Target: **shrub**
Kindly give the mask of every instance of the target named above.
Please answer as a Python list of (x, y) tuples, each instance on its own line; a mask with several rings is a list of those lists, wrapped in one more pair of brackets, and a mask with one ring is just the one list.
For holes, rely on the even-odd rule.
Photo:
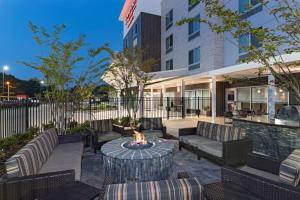
[(55, 128), (55, 126), (54, 122), (49, 122), (48, 124), (44, 124), (42, 125), (43, 129), (43, 130), (52, 129), (50, 128)]
[[(133, 119), (129, 117), (123, 117), (119, 119), (115, 119), (114, 122), (115, 124), (120, 125), (126, 127), (130, 127), (131, 124), (129, 124), (133, 122)], [(134, 124), (138, 124), (139, 122), (139, 120), (135, 120)]]
[(72, 122), (69, 122), (68, 126), (69, 128), (73, 128), (78, 126), (78, 122), (74, 121), (70, 121)]
[(83, 134), (87, 132), (87, 128), (89, 128), (90, 124), (90, 122), (88, 121), (84, 122), (83, 124), (79, 124), (76, 122), (72, 124), (72, 126), (69, 125), (68, 134), (74, 135), (75, 134)]

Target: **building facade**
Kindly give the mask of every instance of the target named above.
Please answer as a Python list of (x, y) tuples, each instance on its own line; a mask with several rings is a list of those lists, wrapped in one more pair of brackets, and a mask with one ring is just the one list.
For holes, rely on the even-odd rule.
[(142, 49), (143, 53), (142, 61), (150, 59), (155, 59), (157, 64), (150, 69), (142, 69), (147, 72), (152, 72), (161, 71), (161, 63), (160, 59), (161, 54), (160, 50), (161, 50), (160, 40), (161, 36), (161, 31), (160, 27), (161, 25), (161, 21), (160, 12), (161, 14), (160, 5), (160, 0), (147, 1), (133, 0), (127, 0), (124, 5), (123, 9), (120, 16), (120, 20), (123, 22), (124, 26), (123, 40), (124, 48), (130, 48), (128, 49), (137, 48)]
[[(161, 46), (161, 50), (157, 50), (161, 53), (161, 71), (152, 73), (154, 77), (153, 82), (146, 87), (145, 94), (151, 98), (158, 97), (163, 98), (168, 97), (171, 101), (172, 105), (184, 106), (190, 112), (193, 110), (200, 110), (202, 114), (209, 113), (214, 117), (223, 115), (225, 111), (244, 110), (260, 114), (268, 114), (272, 117), (282, 105), (295, 103), (295, 99), (291, 93), (274, 87), (268, 84), (274, 80), (273, 75), (266, 74), (264, 78), (257, 79), (256, 72), (261, 66), (257, 63), (240, 63), (239, 60), (248, 55), (243, 50), (242, 46), (256, 45), (260, 45), (251, 34), (241, 35), (237, 42), (228, 34), (217, 34), (212, 32), (206, 24), (193, 22), (179, 26), (176, 23), (183, 18), (199, 17), (204, 18), (206, 17), (204, 9), (202, 4), (191, 5), (190, 0), (161, 0), (160, 4), (161, 26), (161, 36), (160, 40)], [(241, 18), (249, 20), (257, 27), (271, 27), (275, 26), (275, 22), (268, 13), (257, 1), (247, 0), (230, 1), (225, 5), (232, 9), (240, 12)], [(224, 76), (228, 76), (236, 78), (249, 77), (254, 80), (247, 83), (243, 82), (231, 84), (225, 81)], [(300, 59), (299, 53), (288, 55), (284, 55), (285, 62), (293, 62)], [(183, 97), (196, 100), (191, 102), (179, 101), (175, 99)], [(250, 3), (253, 5), (250, 11), (246, 6)], [(166, 107), (166, 102), (161, 104)], [(201, 102), (199, 107), (199, 97)], [(218, 23), (217, 19), (213, 19)]]

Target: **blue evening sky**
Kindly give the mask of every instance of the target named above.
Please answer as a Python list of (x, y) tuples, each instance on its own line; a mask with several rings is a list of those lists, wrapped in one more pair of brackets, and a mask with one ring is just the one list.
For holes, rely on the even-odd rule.
[(80, 33), (87, 34), (86, 42), (95, 47), (99, 46), (105, 43), (109, 43), (111, 48), (119, 51), (122, 47), (122, 25), (118, 18), (124, 2), (124, 0), (0, 0), (0, 66), (2, 71), (2, 66), (6, 64), (10, 66), (10, 73), (19, 78), (26, 79), (36, 77), (43, 78), (38, 72), (23, 66), (18, 63), (20, 61), (32, 61), (36, 55), (40, 55), (40, 50), (36, 45), (32, 39), (32, 34), (27, 25), (30, 19), (34, 24), (43, 26), (51, 30), (54, 25), (64, 23), (67, 27), (63, 35), (65, 39), (74, 39), (78, 37)]

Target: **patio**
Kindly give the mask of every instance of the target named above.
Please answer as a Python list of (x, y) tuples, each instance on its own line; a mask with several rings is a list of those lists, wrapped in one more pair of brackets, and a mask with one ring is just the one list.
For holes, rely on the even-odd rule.
[[(178, 172), (184, 172), (182, 171), (189, 172), (191, 177), (197, 176), (202, 182), (202, 184), (206, 184), (215, 182), (220, 180), (220, 173), (221, 167), (210, 162), (205, 159), (197, 160), (197, 156), (185, 150), (179, 151), (178, 148), (178, 141), (173, 140), (175, 146), (175, 150), (172, 174), (170, 178), (176, 178)], [(85, 183), (98, 188), (101, 189), (105, 176), (103, 166), (103, 162), (101, 158), (101, 154), (98, 150), (96, 155), (89, 150), (91, 149), (86, 149), (83, 157), (81, 181)]]
[[(224, 126), (224, 118), (214, 118), (202, 116), (182, 119), (164, 120), (160, 118), (142, 118), (138, 129), (130, 133), (116, 127), (112, 119), (104, 120), (93, 120), (88, 131), (91, 137), (89, 141), (86, 135), (59, 135), (55, 128), (48, 129), (32, 140), (19, 152), (13, 157), (6, 161), (7, 176), (0, 185), (0, 191), (9, 191), (1, 195), (11, 195), (2, 199), (46, 199), (78, 199), (83, 200), (99, 198), (108, 200), (127, 199), (139, 199), (149, 195), (156, 199), (160, 199), (160, 195), (168, 199), (180, 200), (186, 198), (180, 197), (182, 191), (187, 191), (186, 195), (192, 195), (190, 199), (213, 200), (297, 200), (300, 195), (300, 191), (298, 187), (291, 186), (292, 180), (282, 177), (284, 166), (289, 166), (289, 159), (297, 158), (300, 153), (298, 149), (294, 151), (288, 146), (278, 146), (284, 149), (283, 160), (277, 159), (252, 151), (254, 147), (263, 151), (263, 146), (256, 146), (252, 144), (252, 140), (245, 135), (242, 126), (248, 119), (248, 123), (255, 123), (250, 127), (255, 127), (258, 120), (266, 119), (266, 117), (244, 118), (233, 119), (233, 124), (229, 126)], [(299, 131), (294, 127), (289, 127), (265, 122), (259, 124), (274, 130), (284, 128), (288, 134), (289, 129)], [(39, 155), (45, 155), (44, 160), (39, 161)], [(28, 185), (40, 188), (31, 190)], [(296, 137), (292, 138), (286, 142), (290, 144)], [(265, 128), (259, 128), (262, 136)], [(254, 130), (247, 129), (248, 136)], [(139, 136), (143, 136), (143, 140), (138, 140)], [(138, 148), (127, 145), (138, 145)], [(109, 136), (113, 132), (113, 139)], [(293, 149), (297, 149), (296, 142)], [(130, 140), (127, 136), (133, 136)], [(167, 154), (162, 150), (168, 150)], [(83, 148), (84, 141), (86, 146)]]

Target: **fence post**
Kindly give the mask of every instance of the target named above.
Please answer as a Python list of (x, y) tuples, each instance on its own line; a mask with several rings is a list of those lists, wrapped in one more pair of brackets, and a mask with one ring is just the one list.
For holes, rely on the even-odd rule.
[(27, 131), (29, 127), (29, 112), (28, 103), (28, 99), (26, 99), (25, 102), (25, 131)]
[(197, 99), (198, 101), (197, 105), (198, 103), (198, 107), (197, 114), (199, 118), (200, 116), (200, 97), (198, 95)]
[(140, 111), (140, 118), (144, 118), (144, 109), (145, 109), (144, 105), (145, 101), (144, 103), (145, 98), (143, 96), (139, 97), (141, 98), (141, 102)]
[(182, 97), (182, 119), (186, 118), (185, 117), (185, 99), (186, 98)]
[(92, 99), (90, 96), (89, 101), (89, 113), (90, 117), (89, 118), (91, 119), (89, 119), (91, 123), (92, 119)]
[(169, 97), (167, 97), (167, 118), (169, 121), (170, 113), (170, 104)]

